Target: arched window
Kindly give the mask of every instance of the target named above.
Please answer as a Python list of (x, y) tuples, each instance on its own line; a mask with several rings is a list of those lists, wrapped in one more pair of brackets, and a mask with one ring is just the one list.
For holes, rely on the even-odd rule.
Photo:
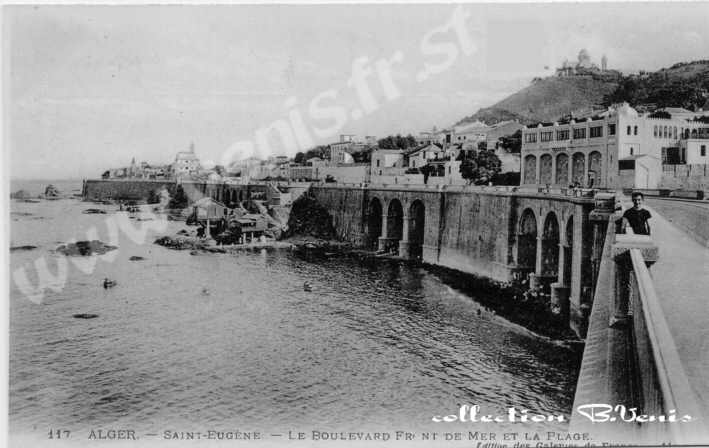
[(633, 147), (630, 147), (630, 155), (633, 155), (634, 151)]
[(539, 158), (540, 168), (540, 175), (539, 184), (552, 184), (552, 156), (549, 154), (544, 154)]
[(658, 128), (656, 124), (653, 128), (653, 135), (654, 137), (658, 137)]
[(627, 126), (627, 135), (631, 135), (631, 126)]
[(666, 126), (664, 126), (664, 130), (663, 135), (664, 138), (668, 138), (668, 127)]
[(638, 135), (638, 126), (636, 126), (638, 125), (634, 126), (634, 135)]

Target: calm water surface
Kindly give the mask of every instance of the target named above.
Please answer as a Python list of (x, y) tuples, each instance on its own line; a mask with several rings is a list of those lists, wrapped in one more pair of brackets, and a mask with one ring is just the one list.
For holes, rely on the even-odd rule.
[[(244, 252), (237, 254), (190, 255), (188, 251), (173, 251), (152, 244), (153, 234), (142, 245), (121, 234), (115, 258), (81, 270), (69, 260), (65, 285), (48, 291), (40, 305), (30, 301), (12, 281), (10, 307), (10, 425), (12, 433), (42, 433), (50, 427), (91, 428), (103, 425), (122, 426), (149, 432), (205, 426), (283, 431), (314, 428), (341, 430), (425, 428), (434, 414), (453, 413), (461, 404), (478, 403), (489, 413), (503, 412), (509, 405), (549, 414), (566, 414), (570, 412), (578, 367), (568, 351), (536, 337), (479, 308), (475, 300), (456, 291), (422, 268), (382, 265), (364, 266), (353, 260), (338, 258), (322, 261), (305, 261), (287, 251)], [(11, 202), (11, 246), (34, 244), (38, 249), (11, 253), (11, 274), (24, 266), (29, 279), (36, 285), (35, 260), (43, 259), (53, 273), (61, 256), (52, 251), (61, 243), (84, 238), (94, 228), (100, 240), (109, 241), (106, 219), (115, 219), (114, 207), (64, 200), (38, 203)], [(112, 212), (106, 216), (81, 214), (88, 207), (102, 207)], [(117, 280), (117, 287), (105, 290), (100, 283), (105, 276)], [(100, 317), (88, 320), (72, 318), (76, 313), (95, 313)], [(185, 225), (170, 221), (168, 235)], [(313, 285), (312, 293), (302, 290), (305, 280)], [(144, 256), (144, 261), (128, 261), (131, 256)]]

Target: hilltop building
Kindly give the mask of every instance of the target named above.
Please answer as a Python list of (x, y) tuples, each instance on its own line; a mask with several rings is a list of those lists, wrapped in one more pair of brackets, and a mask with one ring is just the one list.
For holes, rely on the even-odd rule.
[(573, 63), (568, 60), (564, 61), (561, 66), (556, 69), (556, 76), (560, 77), (583, 76), (590, 76), (605, 79), (612, 79), (619, 78), (622, 74), (618, 71), (608, 69), (608, 58), (604, 54), (601, 59), (601, 67), (599, 68), (596, 64), (592, 62), (589, 53), (586, 49), (581, 49), (578, 54), (576, 63)]

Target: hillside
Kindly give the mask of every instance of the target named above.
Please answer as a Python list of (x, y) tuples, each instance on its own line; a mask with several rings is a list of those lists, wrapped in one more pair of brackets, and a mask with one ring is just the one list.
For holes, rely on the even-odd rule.
[(637, 76), (624, 77), (615, 91), (606, 98), (605, 104), (609, 105), (615, 102), (626, 101), (632, 105), (649, 104), (659, 107), (682, 107), (692, 110), (704, 106), (709, 92), (709, 60), (686, 63), (680, 63), (653, 73), (648, 73)]
[(499, 121), (517, 118), (524, 124), (542, 121), (552, 121), (564, 115), (603, 103), (605, 96), (615, 91), (617, 83), (586, 77), (548, 77), (537, 81), (488, 108), (481, 109), (473, 115), (463, 119), (458, 124), (479, 120), (490, 124)]
[(578, 114), (582, 111), (589, 111), (595, 106), (607, 106), (613, 103), (625, 101), (632, 105), (651, 104), (660, 107), (674, 106), (695, 109), (703, 106), (709, 93), (709, 60), (704, 60), (678, 64), (653, 72), (644, 72), (638, 75), (610, 77), (594, 76), (549, 77), (542, 79), (535, 79), (530, 85), (487, 108), (482, 108), (472, 115), (461, 120), (456, 125), (479, 120), (490, 124), (505, 120), (516, 119), (525, 124), (543, 121), (553, 121), (572, 112)]

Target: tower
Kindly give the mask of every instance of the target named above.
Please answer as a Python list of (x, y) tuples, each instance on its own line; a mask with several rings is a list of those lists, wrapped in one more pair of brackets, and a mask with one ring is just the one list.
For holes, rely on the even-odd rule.
[(607, 69), (607, 58), (605, 54), (602, 56), (601, 63), (601, 67), (602, 71), (606, 71)]

